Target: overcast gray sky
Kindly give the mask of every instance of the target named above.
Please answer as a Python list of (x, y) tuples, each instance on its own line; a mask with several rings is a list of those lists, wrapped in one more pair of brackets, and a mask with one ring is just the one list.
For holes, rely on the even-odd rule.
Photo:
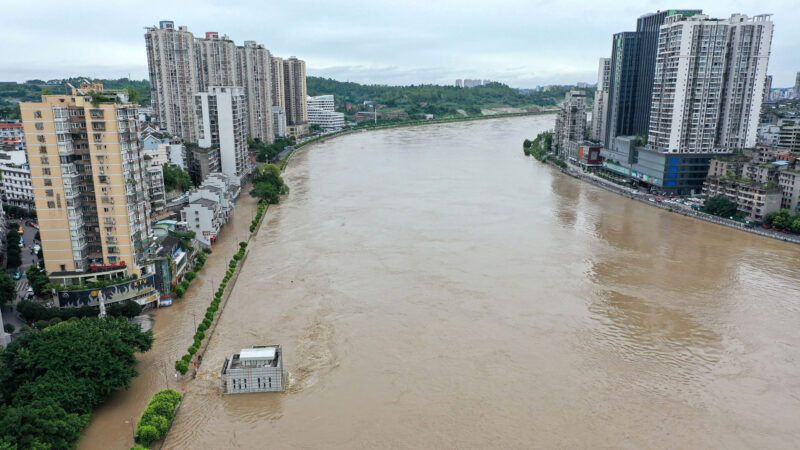
[(227, 34), (238, 44), (250, 39), (266, 45), (276, 56), (295, 56), (306, 60), (309, 74), (365, 83), (397, 84), (426, 83), (450, 84), (457, 78), (493, 79), (516, 87), (596, 81), (597, 58), (610, 54), (612, 33), (635, 30), (636, 17), (648, 12), (671, 8), (700, 8), (713, 17), (728, 17), (733, 11), (750, 15), (772, 13), (775, 26), (769, 72), (774, 75), (773, 87), (793, 86), (795, 73), (800, 70), (800, 5), (797, 0), (731, 0), (685, 4), (622, 0), (613, 1), (471, 0), (450, 1), (430, 0), (311, 1), (237, 0), (222, 1), (190, 0), (77, 2), (53, 1), (25, 2), (4, 0), (2, 6), (3, 52), (0, 81), (61, 78), (71, 76), (147, 78), (147, 66), (143, 30), (161, 20), (173, 20), (178, 25), (186, 25), (197, 37), (209, 30)]

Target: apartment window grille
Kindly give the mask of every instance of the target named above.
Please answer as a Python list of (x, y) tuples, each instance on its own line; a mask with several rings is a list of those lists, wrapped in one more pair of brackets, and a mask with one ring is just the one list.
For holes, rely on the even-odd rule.
[(48, 178), (45, 178), (44, 181), (44, 185), (47, 186), (52, 186), (52, 180)]
[(45, 141), (45, 136), (41, 135), (37, 135), (37, 141), (41, 143), (44, 143)]
[(47, 201), (47, 207), (51, 209), (54, 209), (55, 207), (55, 202), (53, 201)]
[(38, 111), (34, 111), (34, 118), (41, 118), (42, 116), (42, 115), (41, 111), (37, 110)]
[(36, 122), (38, 123), (35, 123), (35, 129), (39, 131), (45, 130), (44, 129), (44, 124), (40, 122)]
[(40, 146), (39, 150), (41, 154), (46, 154), (47, 152), (47, 147), (45, 146)]
[(43, 168), (42, 171), (43, 175), (51, 175), (51, 170), (48, 168)]

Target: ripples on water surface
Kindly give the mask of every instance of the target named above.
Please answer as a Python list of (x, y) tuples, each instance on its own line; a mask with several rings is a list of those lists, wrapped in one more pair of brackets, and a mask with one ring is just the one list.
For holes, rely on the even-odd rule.
[[(670, 447), (792, 447), (797, 444), (800, 412), (798, 356), (798, 248), (663, 212), (576, 181), (523, 156), (521, 142), (552, 126), (552, 115), (370, 132), (328, 141), (296, 154), (285, 176), (293, 191), (281, 206), (272, 208), (246, 263), (196, 382), (192, 383), (166, 448), (271, 447), (283, 448)], [(286, 395), (220, 395), (217, 375), (225, 356), (247, 345), (282, 343), (291, 384)]]

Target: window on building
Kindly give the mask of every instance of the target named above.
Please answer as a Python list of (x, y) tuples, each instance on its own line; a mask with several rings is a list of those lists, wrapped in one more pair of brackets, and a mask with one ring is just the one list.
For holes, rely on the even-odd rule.
[(37, 141), (41, 143), (44, 143), (45, 141), (45, 136), (41, 135), (37, 135)]
[(48, 178), (45, 178), (44, 181), (44, 185), (47, 186), (52, 186), (52, 180)]
[(55, 208), (55, 202), (53, 201), (47, 201), (47, 207), (51, 209)]
[(47, 152), (47, 147), (45, 146), (40, 146), (39, 150), (41, 154), (46, 154)]
[(46, 196), (49, 197), (53, 197), (54, 195), (54, 191), (51, 189), (49, 189), (45, 191)]
[(43, 175), (51, 175), (51, 170), (48, 168), (43, 168), (42, 171)]
[(34, 118), (38, 118), (37, 119), (42, 117), (42, 115), (41, 111), (37, 110), (38, 111), (34, 111)]
[(44, 126), (43, 123), (39, 122), (38, 122), (36, 123), (35, 124), (35, 129), (39, 131), (40, 131), (44, 130)]

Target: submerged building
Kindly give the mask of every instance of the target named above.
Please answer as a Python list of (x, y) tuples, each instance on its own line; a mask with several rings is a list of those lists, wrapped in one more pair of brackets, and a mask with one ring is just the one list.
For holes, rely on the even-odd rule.
[(243, 349), (237, 354), (233, 354), (230, 358), (226, 358), (221, 372), (222, 384), (225, 393), (231, 394), (257, 392), (285, 392), (286, 376), (283, 367), (283, 358), (281, 345), (272, 345), (270, 346), (257, 346), (247, 349)]

